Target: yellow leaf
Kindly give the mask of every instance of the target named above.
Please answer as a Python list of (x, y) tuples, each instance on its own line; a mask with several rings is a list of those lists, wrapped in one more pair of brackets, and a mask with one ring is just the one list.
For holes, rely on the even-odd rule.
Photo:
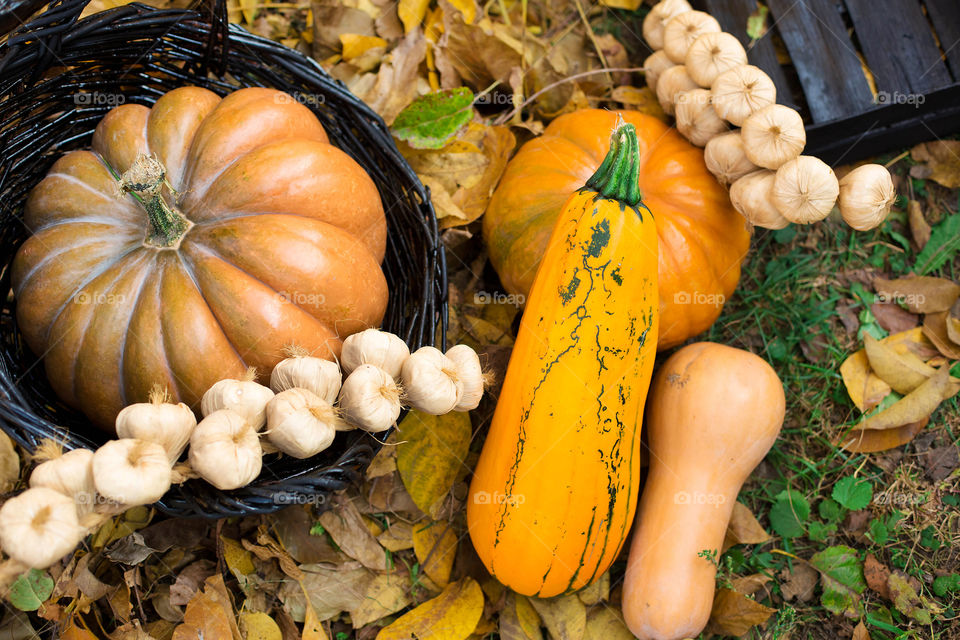
[(460, 11), (463, 17), (463, 21), (467, 24), (472, 24), (476, 17), (477, 8), (474, 0), (449, 0), (449, 3), (458, 10)]
[(504, 607), (499, 616), (499, 632), (501, 640), (542, 640), (541, 623), (540, 617), (527, 598), (511, 591), (505, 596)]
[(632, 109), (652, 116), (666, 122), (668, 118), (661, 106), (654, 92), (648, 87), (617, 86), (612, 90), (611, 97), (614, 101), (618, 102)]
[(241, 639), (234, 615), (232, 604), (221, 575), (217, 574), (206, 579), (204, 587), (192, 597), (185, 610), (183, 623), (175, 627), (172, 640), (195, 640), (199, 637), (204, 638), (217, 638), (218, 640)]
[(728, 525), (722, 550), (723, 551), (736, 544), (759, 544), (768, 541), (770, 536), (762, 527), (748, 507), (739, 502), (735, 502), (730, 521)]
[(240, 626), (243, 631), (245, 640), (282, 640), (283, 636), (282, 632), (277, 624), (268, 614), (261, 612), (244, 612), (240, 614)]
[(450, 490), (466, 459), (472, 434), (472, 428), (469, 416), (466, 412), (452, 412), (442, 416), (433, 416), (411, 410), (398, 427), (397, 466), (404, 485), (415, 504), (423, 511), (433, 516), (438, 512), (443, 499)]
[(841, 366), (840, 370), (844, 383), (849, 395), (855, 406), (863, 412), (866, 412), (878, 405), (891, 391), (891, 387), (870, 369), (865, 350), (861, 349), (848, 357)]
[(899, 353), (876, 339), (871, 334), (864, 334), (864, 342), (867, 359), (873, 371), (896, 391), (902, 394), (907, 394), (917, 388), (934, 373), (934, 369), (911, 353)]
[[(486, 166), (476, 182), (468, 186), (465, 184), (452, 195), (453, 202), (465, 213), (468, 222), (479, 218), (486, 209), (494, 190), (503, 174), (508, 160), (516, 144), (516, 138), (507, 126), (492, 126), (486, 128), (482, 142), (483, 153), (486, 160)], [(442, 226), (446, 227), (461, 224), (454, 219), (443, 221)]]
[(600, 0), (600, 4), (604, 6), (631, 11), (636, 11), (642, 3), (642, 0)]
[(408, 33), (422, 23), (429, 5), (430, 0), (400, 0), (397, 7), (398, 15), (404, 27), (405, 33)]
[(856, 429), (851, 431), (838, 441), (837, 445), (848, 451), (856, 453), (870, 453), (888, 450), (910, 442), (929, 423), (929, 418), (925, 418), (919, 421), (898, 427), (880, 430), (872, 430)]
[(258, 0), (240, 0), (240, 7), (245, 21), (248, 25), (252, 25), (256, 17), (258, 10)]
[(483, 612), (484, 600), (482, 591), (474, 579), (466, 577), (461, 580), (450, 584), (436, 597), (420, 605), (381, 630), (376, 636), (377, 640), (409, 640), (428, 637), (432, 640), (465, 640), (477, 626)]
[(382, 533), (377, 538), (381, 545), (392, 552), (413, 548), (414, 544), (413, 539), (413, 525), (400, 521), (390, 523), (389, 527)]
[(401, 574), (378, 574), (370, 583), (365, 592), (365, 599), (355, 608), (349, 611), (354, 629), (358, 629), (370, 623), (392, 614), (404, 608), (410, 604), (409, 583), (409, 577)]
[(939, 140), (919, 144), (911, 150), (911, 157), (918, 162), (924, 162), (930, 171), (929, 178), (950, 189), (960, 187), (960, 141), (954, 140)]
[(719, 589), (715, 596), (710, 618), (710, 629), (723, 635), (740, 636), (745, 634), (754, 626), (762, 624), (777, 610), (765, 606), (731, 589)]
[(610, 588), (610, 576), (608, 571), (603, 574), (591, 583), (577, 592), (579, 598), (586, 606), (593, 606), (608, 599)]
[(346, 33), (341, 33), (339, 37), (342, 47), (342, 55), (344, 60), (352, 60), (361, 56), (372, 49), (379, 48), (386, 49), (388, 42), (382, 38), (374, 36)]
[(310, 604), (309, 597), (306, 602), (304, 625), (304, 629), (300, 640), (328, 640), (328, 637), (314, 609)]
[(585, 632), (582, 640), (632, 640), (634, 636), (627, 627), (619, 609), (615, 609), (605, 606), (593, 608), (587, 616)]
[(240, 543), (227, 537), (221, 536), (221, 540), (223, 544), (223, 556), (227, 566), (237, 578), (247, 576), (256, 572), (256, 568), (253, 562), (251, 552), (243, 547)]
[(960, 347), (955, 341), (950, 331), (957, 331), (953, 326), (955, 319), (946, 312), (937, 312), (924, 315), (923, 332), (943, 355), (952, 359), (960, 359)]
[(887, 429), (901, 426), (916, 422), (928, 417), (938, 406), (950, 387), (949, 369), (945, 366), (939, 369), (929, 378), (914, 390), (886, 409), (868, 418), (855, 426), (859, 429)]
[(533, 598), (528, 599), (530, 603), (540, 616), (544, 625), (555, 640), (580, 640), (584, 636), (586, 625), (586, 607), (575, 594), (570, 594), (547, 599)]
[(413, 528), (413, 537), (414, 551), (423, 571), (439, 587), (443, 588), (448, 584), (456, 555), (458, 541), (458, 537), (452, 526), (445, 522), (430, 521), (415, 524)]

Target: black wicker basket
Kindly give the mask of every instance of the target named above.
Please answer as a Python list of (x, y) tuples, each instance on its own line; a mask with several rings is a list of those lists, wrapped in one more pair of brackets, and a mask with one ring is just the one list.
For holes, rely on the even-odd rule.
[[(438, 323), (446, 329), (446, 278), (444, 257), (429, 194), (399, 153), (383, 120), (305, 55), (229, 24), (223, 0), (184, 10), (159, 10), (137, 3), (78, 18), (89, 0), (55, 0), (34, 20), (23, 25), (16, 19), (36, 8), (37, 0), (13, 0), (0, 18), (0, 25), (20, 25), (0, 40), (0, 249), (4, 258), (0, 281), (0, 427), (30, 451), (44, 438), (63, 440), (66, 448), (94, 447), (106, 438), (81, 415), (58, 402), (47, 381), (41, 360), (27, 349), (15, 325), (9, 263), (28, 234), (20, 218), (27, 194), (45, 175), (52, 163), (66, 151), (88, 147), (95, 125), (113, 105), (89, 99), (89, 95), (123, 96), (123, 101), (151, 106), (164, 92), (183, 85), (200, 85), (222, 95), (244, 86), (265, 86), (282, 90), (302, 100), (320, 119), (332, 141), (368, 170), (380, 190), (388, 221), (388, 245), (383, 267), (391, 292), (383, 327), (405, 338), (411, 348), (433, 343)], [(385, 437), (357, 431), (341, 434), (331, 449), (307, 461), (269, 455), (260, 478), (246, 488), (224, 493), (199, 480), (173, 488), (157, 506), (170, 515), (219, 517), (269, 512), (290, 504), (309, 502), (323, 506), (331, 493), (358, 479)]]

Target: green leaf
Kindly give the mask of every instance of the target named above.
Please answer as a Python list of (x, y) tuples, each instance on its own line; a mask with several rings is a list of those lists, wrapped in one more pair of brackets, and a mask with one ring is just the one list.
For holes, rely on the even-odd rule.
[(758, 3), (758, 8), (748, 16), (746, 30), (747, 34), (751, 39), (751, 45), (764, 36), (767, 31), (766, 20), (769, 13), (768, 7)]
[(818, 506), (818, 511), (821, 518), (830, 522), (838, 522), (842, 517), (842, 511), (836, 501), (828, 498), (820, 502)]
[(810, 507), (806, 499), (798, 493), (790, 490), (784, 490), (777, 495), (773, 506), (769, 514), (771, 526), (778, 535), (785, 538), (794, 538), (803, 535), (804, 531), (803, 523), (809, 519)]
[(851, 476), (843, 478), (837, 482), (832, 492), (832, 498), (842, 506), (852, 511), (860, 510), (869, 505), (873, 495), (873, 489), (871, 483), (867, 480), (855, 478)]
[(894, 606), (902, 613), (923, 624), (931, 624), (932, 618), (930, 609), (935, 608), (928, 600), (918, 595), (905, 576), (895, 571), (888, 577), (888, 585)]
[(816, 521), (811, 521), (808, 526), (808, 536), (812, 541), (825, 542), (830, 536), (835, 534), (837, 530), (837, 525), (832, 523), (828, 524), (824, 524)]
[(440, 149), (463, 127), (472, 119), (474, 94), (469, 88), (460, 87), (455, 89), (435, 92), (420, 96), (399, 113), (392, 126), (393, 134), (398, 138), (407, 142), (411, 147), (421, 149)]
[(11, 604), (22, 611), (36, 611), (50, 596), (54, 587), (54, 581), (46, 572), (36, 569), (32, 569), (20, 575), (11, 585), (8, 598)]
[(878, 519), (873, 519), (869, 524), (867, 535), (873, 542), (879, 545), (885, 544), (889, 538), (889, 531), (885, 523)]
[(796, 225), (790, 225), (782, 229), (777, 230), (772, 233), (774, 240), (779, 244), (789, 244), (796, 236), (798, 232)]
[(930, 525), (921, 531), (920, 545), (928, 549), (934, 551), (940, 548), (942, 544), (940, 540), (936, 537), (933, 525)]
[(823, 592), (821, 598), (822, 605), (833, 613), (846, 615), (852, 617), (859, 615), (861, 610), (859, 596), (867, 587), (863, 574), (863, 567), (856, 550), (846, 546), (840, 545), (827, 548), (811, 557), (810, 564), (820, 572)]
[(930, 238), (918, 256), (913, 269), (918, 275), (925, 275), (943, 266), (956, 252), (960, 245), (960, 215), (953, 215), (946, 218), (932, 230)]
[(939, 597), (943, 597), (952, 592), (960, 591), (960, 574), (949, 574), (951, 575), (939, 576), (934, 579), (932, 586), (933, 593)]

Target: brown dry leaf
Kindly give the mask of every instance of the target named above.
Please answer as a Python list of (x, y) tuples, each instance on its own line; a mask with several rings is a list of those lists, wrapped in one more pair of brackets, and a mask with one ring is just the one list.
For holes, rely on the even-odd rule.
[(625, 85), (616, 87), (612, 90), (611, 95), (612, 100), (619, 103), (632, 110), (636, 110), (659, 119), (666, 122), (668, 118), (661, 106), (654, 92), (646, 86), (641, 88)]
[(344, 555), (335, 549), (326, 536), (310, 534), (310, 530), (316, 519), (308, 512), (309, 506), (293, 506), (266, 517), (272, 526), (270, 528), (276, 535), (280, 547), (287, 552), (292, 559), (301, 564), (310, 564), (322, 562), (339, 562), (344, 559)]
[(586, 607), (575, 595), (563, 595), (548, 599), (530, 598), (529, 602), (538, 613), (544, 625), (554, 640), (579, 640), (583, 638), (586, 625)]
[(353, 501), (347, 498), (338, 500), (337, 508), (326, 511), (319, 517), (319, 522), (344, 553), (370, 569), (381, 571), (387, 570), (387, 554), (370, 531)]
[(915, 313), (934, 313), (940, 311), (946, 311), (950, 308), (960, 295), (960, 286), (948, 279), (929, 276), (910, 276), (891, 280), (876, 278), (873, 283), (874, 287), (881, 300), (903, 304), (911, 311)]
[(184, 622), (176, 627), (173, 634), (173, 640), (195, 640), (199, 637), (208, 638), (241, 640), (241, 635), (237, 625), (230, 596), (226, 588), (221, 575), (217, 574), (208, 578), (202, 591), (197, 592), (187, 605), (184, 615)]
[(950, 379), (948, 367), (941, 367), (921, 385), (888, 408), (868, 418), (857, 425), (857, 429), (886, 429), (898, 427), (928, 418), (940, 403), (950, 387)]
[(868, 361), (872, 370), (894, 390), (902, 394), (908, 394), (921, 385), (933, 374), (935, 370), (918, 357), (910, 353), (900, 353), (882, 342), (877, 340), (871, 334), (864, 334), (864, 345)]
[(396, 433), (394, 430), (388, 437), (380, 451), (376, 454), (368, 467), (366, 471), (366, 478), (370, 479), (382, 476), (396, 471)]
[(960, 347), (956, 343), (952, 341), (949, 335), (948, 316), (948, 312), (942, 312), (925, 314), (923, 325), (923, 329), (924, 333), (936, 347), (941, 354), (950, 359), (960, 359)]
[(363, 100), (381, 116), (389, 126), (397, 116), (418, 94), (419, 67), (426, 55), (426, 41), (421, 29), (414, 29), (384, 58), (377, 75), (375, 85), (362, 96)]
[(446, 522), (427, 521), (418, 523), (413, 526), (413, 543), (415, 554), (421, 566), (422, 571), (440, 588), (445, 587), (449, 582), (458, 544), (458, 537), (452, 525)]
[(895, 303), (889, 302), (871, 304), (870, 309), (880, 326), (889, 332), (894, 333), (906, 331), (918, 325), (920, 317), (905, 310)]
[(408, 549), (413, 548), (414, 544), (413, 537), (413, 525), (402, 521), (392, 521), (387, 529), (377, 536), (377, 540), (385, 548), (392, 552), (396, 552)]
[(296, 622), (305, 620), (307, 613), (307, 596), (317, 620), (322, 621), (335, 617), (344, 611), (354, 610), (360, 607), (366, 598), (366, 594), (375, 575), (355, 560), (336, 565), (320, 564), (300, 566), (304, 578), (299, 583), (293, 580), (284, 582), (277, 595)]
[(216, 566), (211, 560), (202, 559), (190, 564), (177, 572), (176, 580), (170, 588), (170, 598), (171, 604), (177, 606), (188, 605), (193, 599), (207, 579), (215, 574)]
[(866, 412), (878, 405), (891, 391), (890, 386), (870, 370), (865, 350), (861, 349), (848, 357), (839, 368), (848, 394), (856, 407), (862, 412)]
[(11, 438), (4, 432), (0, 431), (0, 493), (5, 493), (12, 490), (19, 478), (20, 466), (20, 459), (18, 455), (14, 444)]
[(735, 502), (731, 518), (726, 531), (722, 552), (724, 552), (735, 544), (760, 544), (770, 539), (769, 534), (765, 531), (749, 508), (739, 502)]
[(851, 640), (871, 640), (870, 634), (862, 621), (857, 624), (854, 630)]
[(368, 585), (365, 598), (358, 607), (350, 610), (351, 621), (354, 629), (358, 629), (366, 625), (398, 611), (409, 605), (411, 601), (409, 590), (410, 585), (409, 577), (399, 573), (383, 573), (377, 575)]
[(785, 568), (780, 572), (781, 584), (781, 592), (785, 600), (791, 600), (796, 599), (802, 603), (813, 599), (815, 587), (818, 583), (819, 575), (817, 571), (807, 563), (798, 562), (793, 564), (793, 571)]
[(931, 228), (924, 217), (921, 205), (917, 200), (909, 200), (907, 209), (909, 225), (912, 237), (917, 247), (918, 251), (922, 250), (930, 238), (931, 232)]
[[(440, 2), (443, 9), (443, 34), (438, 44), (444, 58), (456, 71), (464, 83), (478, 90), (484, 89), (496, 81), (507, 84), (512, 71), (523, 66), (524, 60), (528, 65), (540, 59), (544, 51), (544, 46), (528, 35), (521, 42), (519, 33), (502, 23), (495, 23), (486, 16), (474, 24), (465, 23), (462, 14), (445, 2)], [(437, 61), (439, 68), (441, 55)]]
[(939, 482), (949, 477), (960, 464), (960, 457), (957, 445), (953, 444), (940, 447), (934, 447), (927, 450), (924, 454), (922, 461), (928, 478), (934, 482)]
[(490, 126), (485, 129), (481, 145), (482, 153), (486, 160), (486, 165), (478, 181), (468, 188), (462, 186), (452, 194), (452, 201), (466, 217), (462, 220), (452, 217), (442, 220), (441, 227), (459, 226), (474, 221), (482, 215), (506, 167), (507, 162), (516, 144), (516, 138), (507, 126)]
[(578, 591), (577, 594), (581, 601), (588, 606), (593, 606), (609, 599), (610, 585), (610, 575), (608, 570), (593, 582)]
[(864, 577), (868, 587), (884, 598), (890, 600), (891, 596), (888, 584), (888, 579), (891, 573), (889, 568), (878, 560), (873, 553), (868, 553), (865, 559), (863, 570)]
[(771, 580), (771, 577), (760, 573), (737, 577), (732, 579), (731, 584), (733, 590), (744, 595), (752, 596)]
[(509, 590), (505, 596), (504, 606), (499, 615), (499, 632), (501, 640), (542, 640), (541, 621), (539, 615), (525, 596), (519, 595)]
[(708, 628), (715, 633), (734, 636), (741, 636), (747, 633), (752, 627), (765, 623), (776, 610), (765, 606), (731, 589), (719, 589), (715, 595)]
[(349, 33), (363, 35), (374, 35), (374, 26), (373, 17), (366, 12), (354, 6), (349, 6), (338, 0), (313, 0), (311, 4), (313, 19), (313, 55), (318, 59), (325, 59), (339, 51), (340, 47), (340, 34)]
[(919, 421), (898, 427), (880, 430), (870, 430), (856, 429), (851, 431), (837, 442), (837, 446), (853, 453), (872, 453), (884, 451), (898, 447), (909, 442), (926, 427), (929, 422), (929, 416)]
[(938, 140), (919, 144), (911, 149), (911, 155), (914, 161), (925, 163), (930, 170), (929, 178), (950, 189), (960, 187), (960, 141), (952, 140)]
[(406, 640), (419, 637), (432, 637), (447, 640), (464, 640), (473, 632), (483, 613), (484, 603), (483, 593), (476, 581), (468, 576), (461, 580), (450, 584), (436, 597), (420, 605), (380, 630), (376, 637), (377, 640)]
[(960, 345), (960, 299), (957, 300), (948, 312), (945, 323), (947, 331), (947, 337), (956, 345)]
[(286, 550), (268, 534), (265, 526), (261, 525), (257, 532), (257, 545), (245, 538), (240, 541), (244, 548), (250, 551), (262, 561), (276, 559), (282, 571), (287, 575), (295, 580), (300, 580), (303, 576), (301, 569)]
[(435, 518), (463, 466), (468, 452), (473, 429), (467, 412), (452, 412), (442, 416), (433, 416), (411, 410), (398, 427), (397, 465), (404, 485), (417, 507)]
[(608, 606), (594, 607), (587, 615), (585, 632), (582, 640), (633, 640), (634, 636), (627, 627), (619, 608), (612, 608)]

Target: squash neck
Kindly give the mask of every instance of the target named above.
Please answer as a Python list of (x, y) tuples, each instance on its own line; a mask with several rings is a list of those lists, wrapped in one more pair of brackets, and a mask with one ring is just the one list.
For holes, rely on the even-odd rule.
[(640, 158), (637, 134), (633, 124), (623, 123), (622, 118), (618, 118), (618, 123), (611, 136), (610, 148), (597, 171), (588, 179), (586, 186), (594, 190), (603, 197), (617, 201), (624, 205), (635, 208), (643, 201), (639, 188), (639, 170)]
[(163, 195), (164, 187), (169, 187), (166, 178), (166, 170), (156, 157), (139, 154), (132, 167), (120, 177), (120, 188), (123, 193), (130, 193), (142, 204), (151, 223), (143, 244), (158, 248), (176, 248), (186, 233), (193, 225), (181, 212), (167, 202)]

